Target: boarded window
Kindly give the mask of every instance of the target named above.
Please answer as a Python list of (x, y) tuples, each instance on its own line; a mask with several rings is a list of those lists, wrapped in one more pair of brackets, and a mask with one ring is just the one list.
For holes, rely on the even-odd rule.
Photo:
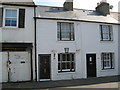
[(25, 26), (25, 9), (19, 9), (19, 28), (24, 28)]
[(0, 27), (2, 27), (2, 24), (3, 20), (2, 22), (3, 18), (3, 8), (0, 8)]

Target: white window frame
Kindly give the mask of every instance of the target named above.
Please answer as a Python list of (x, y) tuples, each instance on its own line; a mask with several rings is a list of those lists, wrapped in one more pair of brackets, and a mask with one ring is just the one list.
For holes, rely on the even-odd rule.
[[(19, 15), (19, 9), (17, 8), (18, 9), (15, 8), (4, 8), (3, 21), (3, 27), (6, 28), (18, 28)], [(6, 11), (7, 9), (10, 10), (17, 10), (17, 18), (16, 18), (17, 20), (16, 23), (17, 21), (16, 26), (5, 26), (5, 20), (6, 16), (5, 18)]]
[[(75, 40), (75, 36), (74, 33), (76, 32), (74, 31), (74, 23), (73, 22), (57, 22), (57, 39), (58, 39), (58, 41), (74, 41)], [(61, 25), (62, 23), (67, 23), (67, 24), (70, 24), (73, 25), (73, 27), (72, 27), (73, 29), (68, 30), (67, 32), (66, 30), (63, 30), (61, 28), (62, 25)], [(64, 33), (69, 33), (70, 34), (70, 37), (69, 38), (63, 38), (61, 34), (64, 32)], [(60, 24), (60, 28), (58, 28), (58, 24)], [(71, 26), (70, 27), (71, 28)], [(72, 38), (72, 37), (74, 37)], [(59, 33), (59, 34), (58, 33)], [(73, 36), (72, 36), (73, 35)]]
[[(58, 67), (58, 69), (58, 71), (59, 73), (64, 72), (75, 72), (75, 53), (62, 53), (58, 53), (59, 56), (60, 54), (60, 61), (58, 57), (58, 66), (59, 66), (60, 63), (60, 71)], [(73, 68), (72, 68), (71, 64), (69, 69), (62, 69), (62, 63), (70, 63), (70, 64), (73, 63)], [(68, 54), (70, 55), (69, 59), (70, 57), (70, 61), (67, 61), (67, 55)], [(63, 59), (62, 55), (63, 55), (64, 54), (66, 58), (65, 57), (66, 60), (64, 62)], [(72, 54), (74, 57), (73, 56), (74, 60), (72, 60)], [(66, 65), (67, 68), (67, 64)]]
[[(110, 69), (114, 69), (115, 60), (114, 55), (115, 57), (114, 52), (102, 52), (101, 54), (101, 58), (102, 70)], [(106, 55), (105, 56), (105, 54), (106, 54)]]
[[(100, 25), (100, 29), (101, 41), (113, 41), (113, 26), (111, 25)], [(102, 31), (105, 29), (102, 29), (102, 26), (107, 26), (109, 28), (109, 32), (105, 33)], [(107, 34), (108, 38), (109, 39), (106, 39), (102, 36), (105, 36), (102, 34)]]

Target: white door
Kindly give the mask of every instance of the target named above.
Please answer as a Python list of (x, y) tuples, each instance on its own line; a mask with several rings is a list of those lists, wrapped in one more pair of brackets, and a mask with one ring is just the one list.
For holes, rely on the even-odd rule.
[(10, 77), (10, 81), (15, 81), (13, 82), (18, 81), (26, 81), (31, 80), (31, 73), (30, 60), (30, 56), (28, 52), (10, 52), (9, 55), (9, 60), (11, 61), (10, 68), (10, 73), (9, 71)]
[[(2, 68), (3, 72), (3, 78), (4, 76), (3, 81), (3, 82), (7, 82), (9, 80), (11, 82), (22, 81), (26, 81), (31, 80), (31, 70), (30, 57), (30, 53), (26, 52), (4, 52), (3, 57), (4, 59), (2, 64), (3, 66), (3, 70)], [(9, 71), (7, 68), (7, 63), (8, 59), (10, 61), (10, 65), (9, 63), (8, 66), (10, 69)]]

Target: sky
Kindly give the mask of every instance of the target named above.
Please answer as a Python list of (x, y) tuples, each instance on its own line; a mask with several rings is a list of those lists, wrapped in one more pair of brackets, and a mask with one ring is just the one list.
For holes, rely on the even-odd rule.
[[(73, 0), (73, 4), (74, 2), (73, 6), (74, 8), (85, 9), (91, 10), (95, 10), (95, 7), (98, 5), (96, 4), (102, 0)], [(57, 6), (62, 7), (64, 2), (66, 1), (64, 0), (32, 0), (36, 3), (34, 4), (40, 5), (53, 6)], [(118, 6), (118, 2), (120, 1), (120, 0), (107, 0), (107, 2), (111, 5), (113, 5), (113, 9), (111, 9), (111, 11), (116, 12), (118, 12), (119, 9), (118, 8), (119, 5), (120, 7), (120, 2)]]

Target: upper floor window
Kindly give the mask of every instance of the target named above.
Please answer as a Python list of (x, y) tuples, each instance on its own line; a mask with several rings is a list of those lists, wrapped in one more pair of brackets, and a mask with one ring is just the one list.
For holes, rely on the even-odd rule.
[(101, 53), (101, 55), (102, 65), (103, 69), (113, 69), (114, 67), (114, 53), (108, 52), (106, 53)]
[(0, 8), (0, 27), (1, 27), (5, 28), (3, 27), (7, 28), (25, 28), (25, 15), (26, 17), (25, 13), (26, 9), (22, 8), (17, 9), (19, 8), (15, 9), (17, 8)]
[(100, 25), (101, 33), (101, 40), (104, 41), (112, 41), (113, 40), (113, 36), (112, 38), (113, 34), (112, 31), (113, 33), (112, 26), (110, 25)]
[(5, 9), (4, 23), (4, 26), (7, 27), (17, 27), (18, 16), (18, 12), (17, 9)]
[(74, 39), (74, 23), (60, 22), (58, 22), (57, 25), (57, 36), (58, 40), (59, 40), (63, 41), (61, 40), (65, 41), (63, 40), (68, 41), (73, 41)]

